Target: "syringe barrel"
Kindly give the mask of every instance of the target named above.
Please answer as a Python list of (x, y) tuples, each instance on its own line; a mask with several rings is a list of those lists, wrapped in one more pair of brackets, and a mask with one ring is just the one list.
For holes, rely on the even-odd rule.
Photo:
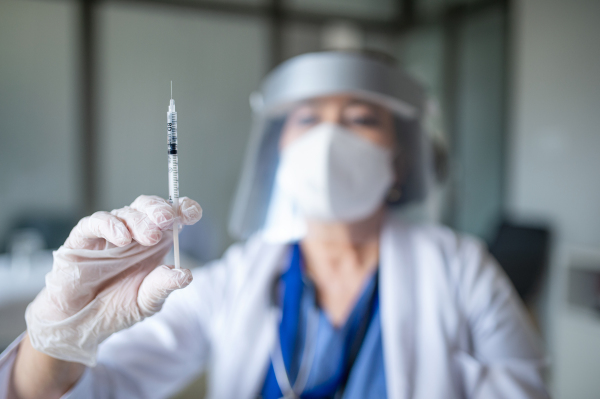
[(168, 163), (169, 195), (169, 200), (175, 207), (177, 210), (178, 206), (179, 193), (178, 186), (178, 159), (177, 136), (177, 112), (167, 112), (168, 151)]
[[(177, 135), (177, 114), (175, 110), (175, 103), (173, 99), (171, 99), (167, 114), (168, 152), (168, 169), (169, 191), (169, 200), (173, 206), (176, 215), (178, 215), (179, 201), (178, 178), (178, 150), (177, 146), (178, 142)], [(180, 269), (179, 246), (178, 234), (179, 232), (179, 223), (177, 218), (175, 218), (173, 226), (173, 236), (175, 268)]]

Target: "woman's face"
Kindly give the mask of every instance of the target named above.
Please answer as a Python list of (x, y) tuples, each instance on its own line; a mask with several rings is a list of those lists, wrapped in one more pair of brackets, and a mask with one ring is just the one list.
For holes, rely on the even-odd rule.
[(394, 123), (392, 113), (384, 108), (351, 95), (339, 95), (318, 98), (306, 101), (297, 106), (289, 115), (283, 128), (280, 143), (280, 150), (284, 149), (308, 130), (321, 123), (329, 123), (338, 124), (366, 139), (385, 148), (394, 149), (396, 143), (394, 131)]

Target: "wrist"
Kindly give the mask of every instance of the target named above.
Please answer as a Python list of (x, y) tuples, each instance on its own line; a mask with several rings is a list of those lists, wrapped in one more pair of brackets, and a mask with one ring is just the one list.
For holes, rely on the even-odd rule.
[(12, 374), (11, 381), (11, 389), (15, 398), (22, 399), (47, 398), (59, 398), (67, 392), (81, 377), (85, 369), (85, 365), (79, 363), (69, 362), (54, 358), (44, 353), (37, 351), (31, 344), (27, 333), (19, 347)]

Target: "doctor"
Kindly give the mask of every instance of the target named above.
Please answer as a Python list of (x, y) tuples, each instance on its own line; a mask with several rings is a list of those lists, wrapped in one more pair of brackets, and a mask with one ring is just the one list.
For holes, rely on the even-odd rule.
[(176, 215), (186, 224), (196, 223), (202, 214), (198, 203), (184, 198), (178, 216), (162, 198), (141, 195), (131, 206), (109, 212), (99, 212), (81, 220), (55, 255), (53, 269), (46, 278), (46, 287), (26, 310), (27, 331), (0, 358), (0, 398), (164, 398), (174, 393), (207, 369), (209, 398), (434, 398), (547, 398), (542, 377), (546, 361), (520, 302), (505, 275), (479, 242), (436, 225), (409, 224), (394, 216), (394, 209), (424, 198), (428, 184), (429, 147), (420, 128), (424, 98), (421, 88), (387, 61), (364, 53), (325, 52), (303, 55), (287, 61), (270, 74), (252, 101), (256, 118), (231, 220), (231, 231), (245, 242), (232, 246), (221, 259), (191, 273), (159, 265), (171, 245), (169, 230)]

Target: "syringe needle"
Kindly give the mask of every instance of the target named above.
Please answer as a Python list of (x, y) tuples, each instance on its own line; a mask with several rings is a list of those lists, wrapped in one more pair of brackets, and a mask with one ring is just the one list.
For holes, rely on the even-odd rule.
[(172, 92), (172, 79), (171, 82), (171, 99), (173, 99)]

